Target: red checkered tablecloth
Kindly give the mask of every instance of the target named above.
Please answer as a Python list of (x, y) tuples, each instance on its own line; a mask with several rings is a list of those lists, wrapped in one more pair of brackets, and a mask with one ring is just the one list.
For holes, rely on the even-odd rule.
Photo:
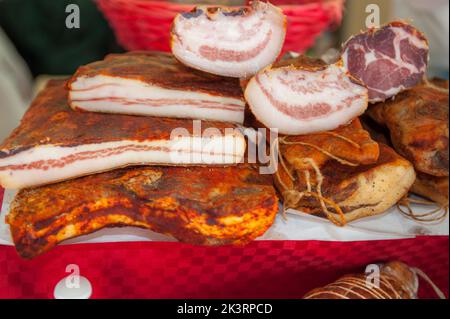
[[(62, 245), (47, 253), (30, 261), (20, 259), (12, 246), (0, 246), (0, 298), (52, 298), (54, 286), (62, 278), (68, 275), (65, 271), (67, 264), (77, 264), (81, 274), (89, 279), (93, 287), (93, 298), (298, 298), (311, 289), (330, 282), (344, 274), (363, 270), (366, 264), (397, 259), (424, 270), (448, 297), (449, 287), (449, 237), (429, 236), (412, 239), (353, 242), (288, 241), (256, 241), (244, 247), (225, 246), (221, 247), (205, 247), (169, 242), (140, 242)], [(435, 298), (434, 293), (426, 283), (421, 282), (420, 298)], [(0, 189), (0, 202), (4, 194)]]

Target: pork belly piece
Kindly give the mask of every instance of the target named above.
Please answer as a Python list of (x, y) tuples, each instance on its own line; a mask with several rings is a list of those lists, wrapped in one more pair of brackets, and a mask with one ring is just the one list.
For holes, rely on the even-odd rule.
[(363, 113), (366, 109), (368, 104), (367, 89), (354, 81), (347, 74), (338, 63), (328, 66), (322, 62), (304, 57), (297, 60), (283, 61), (278, 65), (267, 68), (259, 72), (250, 80), (246, 86), (244, 95), (256, 119), (269, 128), (276, 128), (281, 134), (300, 135), (331, 130), (346, 124)]
[(407, 193), (415, 179), (415, 172), (412, 164), (400, 156), (387, 146), (379, 144), (380, 154), (377, 163), (366, 165), (352, 165), (332, 159), (319, 166), (312, 160), (299, 154), (294, 158), (286, 157), (289, 153), (280, 153), (285, 159), (286, 164), (279, 167), (275, 180), (278, 189), (283, 198), (285, 207), (297, 209), (303, 212), (329, 218), (334, 223), (340, 226), (357, 219), (382, 213), (398, 202)]
[(348, 40), (343, 47), (342, 57), (345, 67), (351, 75), (355, 77), (365, 84), (369, 90), (369, 102), (375, 102), (383, 101), (395, 95), (404, 90), (412, 87), (419, 83), (425, 75), (429, 58), (429, 49), (427, 40), (423, 34), (412, 26), (406, 23), (395, 21), (379, 28), (374, 28), (353, 37)]
[(419, 172), (417, 172), (417, 176), (415, 181), (410, 191), (416, 194), (427, 198), (447, 208), (449, 204), (449, 179), (447, 176), (441, 177), (434, 176)]
[(351, 274), (345, 275), (334, 282), (326, 286), (314, 289), (305, 295), (303, 299), (418, 299), (419, 281), (416, 270), (401, 262), (397, 261), (393, 261), (378, 265), (380, 268), (379, 285), (368, 285), (374, 281), (365, 273)]
[(234, 8), (199, 6), (190, 12), (178, 14), (174, 20), (171, 35), (171, 49), (176, 58), (186, 65), (199, 70), (218, 75), (241, 78), (250, 76), (274, 62), (280, 53), (284, 42), (286, 30), (286, 18), (280, 9), (268, 3), (258, 1), (254, 1), (251, 7)]
[(50, 185), (21, 190), (14, 199), (7, 219), (17, 251), (24, 258), (33, 258), (51, 249), (59, 243), (67, 239), (90, 233), (105, 227), (135, 226), (170, 235), (182, 242), (203, 245), (245, 244), (261, 235), (271, 226), (278, 211), (278, 201), (270, 175), (260, 175), (257, 167), (243, 164), (226, 168), (208, 167), (161, 167), (153, 166), (125, 168)]
[(179, 63), (171, 54), (160, 52), (132, 52), (130, 53), (109, 55), (102, 61), (95, 62), (79, 68), (68, 84), (70, 90), (69, 99), (71, 108), (95, 112), (118, 113), (164, 117), (187, 118), (243, 123), (245, 102), (238, 80), (216, 76), (192, 70)]
[(198, 121), (168, 118), (134, 116), (73, 111), (67, 104), (67, 92), (62, 81), (52, 81), (47, 87), (35, 100), (24, 116), (20, 124), (0, 146), (0, 184), (6, 188), (20, 188), (49, 183), (129, 165), (146, 164), (189, 165), (225, 165), (239, 163), (243, 158), (246, 146), (245, 138), (233, 124), (221, 122)]
[(445, 83), (440, 86), (427, 81), (409, 90), (401, 93), (392, 100), (376, 104), (370, 107), (367, 113), (378, 123), (386, 126), (390, 133), (390, 137), (396, 151), (413, 163), (417, 171), (436, 176), (449, 176), (449, 99), (448, 88), (445, 88)]

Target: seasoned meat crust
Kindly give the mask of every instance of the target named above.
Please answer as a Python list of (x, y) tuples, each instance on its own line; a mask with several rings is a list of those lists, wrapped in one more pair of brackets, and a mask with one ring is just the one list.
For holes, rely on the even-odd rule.
[(22, 258), (32, 258), (49, 250), (59, 243), (67, 239), (90, 233), (105, 227), (136, 226), (171, 235), (182, 242), (204, 245), (245, 244), (263, 234), (272, 224), (278, 210), (278, 201), (270, 175), (260, 175), (257, 167), (242, 165), (224, 168), (204, 167), (139, 167), (122, 169), (84, 177), (52, 185), (21, 190), (12, 203), (10, 212), (7, 218), (17, 251)]

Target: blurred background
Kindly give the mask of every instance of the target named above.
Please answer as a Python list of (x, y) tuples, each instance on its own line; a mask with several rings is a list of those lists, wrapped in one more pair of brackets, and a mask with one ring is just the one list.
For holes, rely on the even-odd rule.
[[(246, 5), (246, 0), (205, 0), (201, 1), (183, 0), (0, 0), (0, 140), (4, 139), (18, 123), (33, 97), (49, 78), (71, 75), (79, 66), (102, 58), (109, 53), (131, 50), (169, 50), (168, 37), (171, 21), (177, 12), (189, 10), (196, 4)], [(395, 19), (407, 20), (425, 33), (430, 43), (431, 54), (429, 75), (448, 78), (449, 62), (449, 0), (271, 0), (275, 4), (281, 6), (288, 17), (288, 32), (284, 50), (300, 52), (319, 57), (332, 54), (352, 35), (366, 28), (367, 17), (379, 13), (379, 21), (373, 20), (382, 24)]]

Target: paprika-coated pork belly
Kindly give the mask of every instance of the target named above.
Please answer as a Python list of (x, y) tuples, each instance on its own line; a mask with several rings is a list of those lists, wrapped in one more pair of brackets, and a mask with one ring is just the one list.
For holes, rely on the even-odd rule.
[(149, 166), (131, 167), (83, 177), (55, 184), (21, 190), (11, 204), (10, 212), (7, 218), (17, 252), (24, 258), (32, 258), (49, 250), (64, 240), (96, 231), (106, 227), (134, 226), (173, 236), (181, 242), (204, 245), (245, 244), (261, 235), (271, 226), (278, 211), (278, 201), (270, 175), (260, 175), (257, 167), (244, 164), (235, 166), (223, 167), (169, 167)]

